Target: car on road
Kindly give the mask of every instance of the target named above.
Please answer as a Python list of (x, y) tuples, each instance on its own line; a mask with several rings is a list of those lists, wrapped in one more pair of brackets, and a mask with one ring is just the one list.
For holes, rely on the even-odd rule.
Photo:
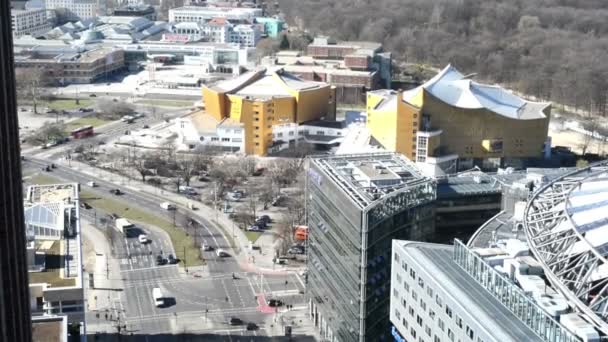
[(124, 193), (119, 189), (111, 189), (110, 192), (111, 193), (115, 195), (121, 195)]
[(267, 222), (263, 220), (256, 220), (254, 224), (255, 225), (259, 227), (261, 229), (263, 229), (267, 227)]
[(95, 94), (90, 94), (89, 97), (97, 97), (97, 95)]
[(219, 257), (224, 257), (228, 256), (228, 253), (226, 252), (222, 249), (217, 249), (216, 254)]
[(47, 166), (42, 167), (41, 170), (43, 171), (50, 172), (51, 170), (50, 166), (47, 165)]
[(303, 248), (291, 247), (293, 248), (289, 248), (287, 252), (289, 254), (305, 254), (305, 252), (304, 248)]
[(132, 115), (134, 118), (141, 118), (145, 116), (143, 113), (136, 113)]
[(237, 325), (242, 325), (243, 323), (243, 321), (239, 318), (235, 317), (231, 317), (229, 320), (229, 324), (234, 326)]
[(271, 307), (279, 307), (283, 306), (284, 302), (278, 299), (271, 299), (268, 301), (268, 305)]
[(258, 329), (258, 328), (257, 324), (253, 323), (254, 322), (249, 322), (246, 327), (247, 330), (250, 331), (254, 331)]
[(149, 242), (149, 240), (147, 236), (148, 235), (142, 234), (138, 236), (138, 239), (141, 244), (145, 244)]
[(171, 264), (176, 264), (180, 261), (171, 254), (169, 254), (167, 258), (170, 265)]
[(162, 256), (163, 255), (158, 255), (156, 259), (156, 264), (160, 266), (161, 265), (166, 265), (168, 262), (169, 261)]
[(177, 207), (173, 204), (169, 202), (162, 202), (160, 205), (160, 207), (166, 210), (175, 210), (176, 208)]
[(144, 124), (142, 127), (142, 128), (147, 129), (151, 128), (150, 127), (148, 124)]
[(205, 242), (204, 243), (203, 241), (202, 246), (203, 251), (212, 251), (212, 247)]
[(247, 231), (261, 231), (260, 227), (256, 225), (252, 225), (248, 227), (247, 226)]
[(95, 187), (97, 186), (96, 182), (92, 181), (90, 181), (85, 184), (90, 187)]
[(262, 215), (257, 218), (257, 220), (258, 220), (266, 222), (266, 224), (267, 224), (272, 222), (272, 218), (271, 220), (270, 216), (266, 215)]
[(85, 209), (87, 209), (87, 210), (92, 208), (91, 205), (90, 205), (86, 202), (81, 202), (81, 207)]

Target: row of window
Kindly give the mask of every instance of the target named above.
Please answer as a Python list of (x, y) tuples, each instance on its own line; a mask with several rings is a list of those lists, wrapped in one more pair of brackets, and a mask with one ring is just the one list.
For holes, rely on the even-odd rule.
[[(443, 309), (443, 301), (439, 294), (435, 294), (433, 288), (427, 285), (425, 287), (425, 282), (423, 278), (417, 275), (415, 270), (409, 267), (405, 261), (401, 261), (401, 267), (406, 273), (409, 269), (409, 275), (423, 291), (426, 290), (427, 296), (431, 298), (435, 297), (436, 304)], [(454, 320), (458, 328), (463, 329), (465, 326), (465, 334), (471, 341), (475, 341), (475, 333), (473, 329), (467, 325), (464, 325), (461, 317), (454, 313), (447, 303), (445, 307), (445, 315)], [(407, 295), (401, 298), (400, 305), (407, 310), (412, 319), (416, 317), (416, 322), (420, 327), (424, 327), (426, 334), (431, 338), (431, 327), (425, 323), (423, 317), (417, 314), (412, 306), (407, 304)], [(413, 288), (410, 292), (410, 285), (405, 279), (402, 284), (406, 294), (411, 292), (411, 298), (416, 304), (418, 301), (418, 294)], [(401, 315), (397, 307), (395, 307), (395, 318), (403, 320), (401, 321), (407, 332), (409, 325), (405, 317), (401, 318)], [(423, 336), (418, 336), (414, 327), (410, 327), (410, 335), (415, 339), (418, 337), (418, 342), (424, 342)], [(445, 322), (439, 316), (437, 319), (437, 325), (442, 332), (446, 332)], [(419, 304), (423, 312), (427, 312), (427, 304), (424, 299), (424, 297), (420, 297)], [(450, 341), (455, 341), (455, 333), (449, 328), (447, 328), (447, 336)], [(434, 322), (436, 314), (429, 306), (428, 313), (431, 322)], [(399, 292), (395, 284), (393, 291), (393, 297), (397, 300)], [(401, 273), (397, 271), (396, 280), (399, 285), (402, 280)], [(399, 263), (400, 259), (398, 254), (394, 253), (394, 261)], [(441, 342), (440, 337), (435, 334), (433, 342)], [(484, 342), (481, 338), (477, 336), (477, 342)]]

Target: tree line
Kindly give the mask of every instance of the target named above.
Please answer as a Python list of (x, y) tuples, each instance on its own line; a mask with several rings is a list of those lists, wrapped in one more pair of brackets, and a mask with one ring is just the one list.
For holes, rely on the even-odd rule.
[(544, 101), (553, 101), (571, 106), (577, 109), (606, 116), (608, 88), (608, 20), (608, 2), (603, 0), (380, 0), (373, 1), (355, 0), (279, 0), (281, 10), (291, 26), (315, 34), (325, 34), (341, 40), (365, 40), (382, 42), (386, 50), (392, 51), (395, 61), (417, 63), (441, 67), (450, 62), (465, 73), (477, 73), (477, 79), (497, 83)]

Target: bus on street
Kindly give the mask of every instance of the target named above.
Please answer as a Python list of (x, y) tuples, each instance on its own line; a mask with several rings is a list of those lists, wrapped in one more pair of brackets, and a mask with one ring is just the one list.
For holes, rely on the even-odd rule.
[(94, 135), (94, 130), (92, 125), (90, 125), (86, 126), (80, 127), (71, 131), (70, 135), (75, 139), (80, 139), (92, 136)]

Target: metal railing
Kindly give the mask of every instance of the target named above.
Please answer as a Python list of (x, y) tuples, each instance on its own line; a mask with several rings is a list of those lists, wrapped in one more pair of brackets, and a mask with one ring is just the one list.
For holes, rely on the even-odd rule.
[(551, 316), (546, 313), (539, 305), (520, 288), (511, 281), (498, 272), (478, 255), (474, 253), (459, 240), (455, 238), (454, 247), (453, 260), (479, 284), (501, 303), (523, 323), (546, 342), (576, 342), (581, 341), (577, 336), (572, 333)]

